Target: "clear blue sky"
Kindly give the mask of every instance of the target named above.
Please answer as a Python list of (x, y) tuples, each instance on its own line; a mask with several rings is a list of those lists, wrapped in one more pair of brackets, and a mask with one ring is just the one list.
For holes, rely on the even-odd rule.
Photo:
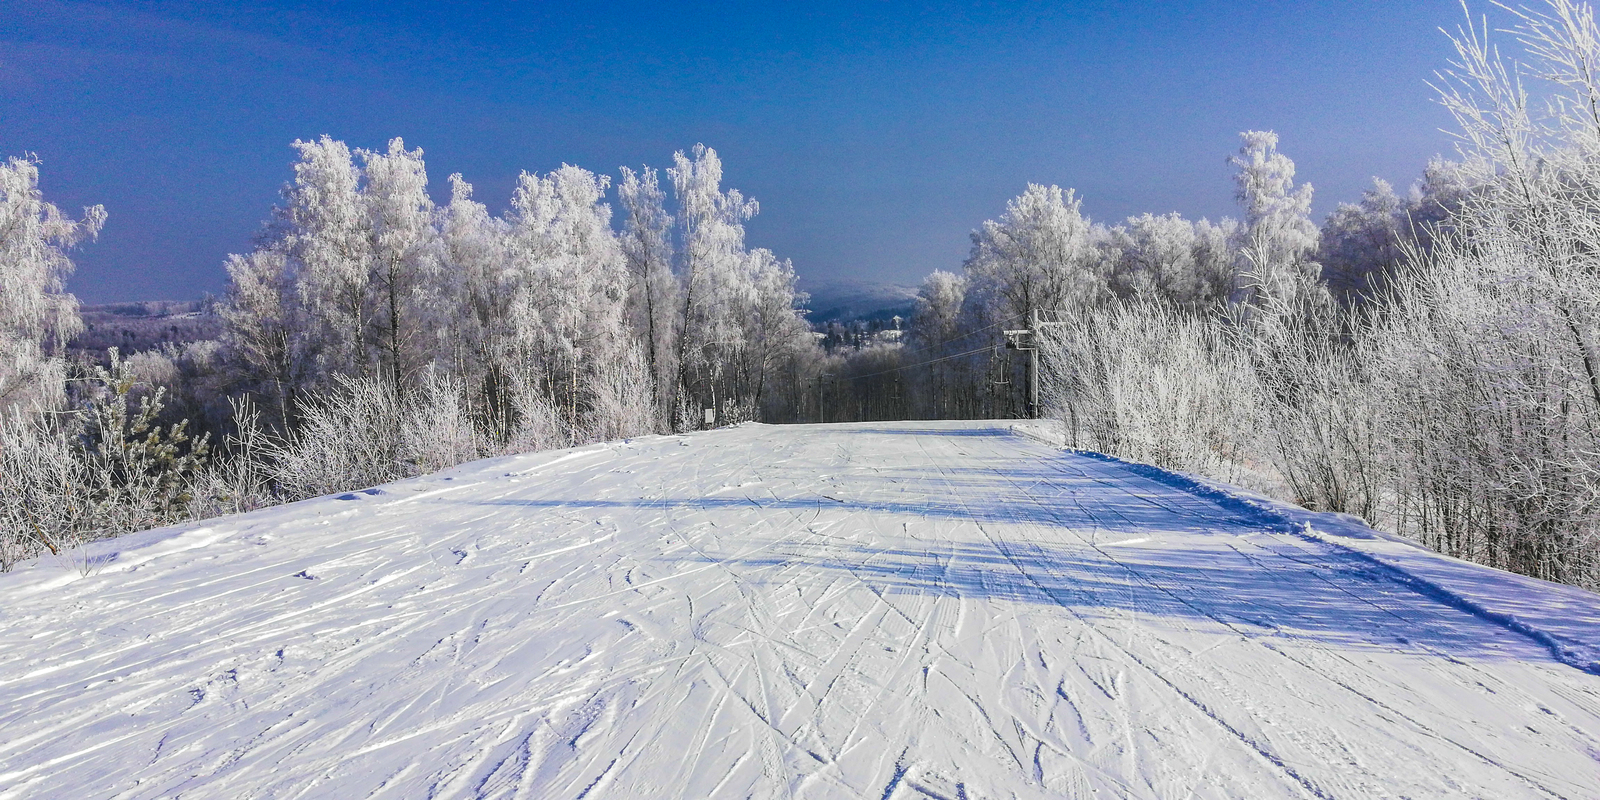
[(1226, 158), (1245, 128), (1276, 129), (1303, 179), (1316, 184), (1318, 213), (1357, 196), (1375, 174), (1404, 187), (1434, 153), (1450, 153), (1449, 121), (1425, 84), (1450, 53), (1439, 26), (1454, 28), (1463, 18), (1456, 0), (1326, 0), (1322, 2), (824, 3), (251, 2), (0, 2), (0, 155), (39, 154), (46, 197), (67, 209), (102, 202), (111, 216), (101, 240), (80, 249), (71, 289), (86, 301), (191, 297), (223, 289), (225, 254), (245, 251), (290, 174), (291, 140), (327, 134), (372, 149), (396, 135), (425, 150), (436, 199), (446, 199), (446, 176), (461, 171), (493, 210), (503, 208), (519, 170), (548, 171), (564, 162), (615, 175), (619, 165), (667, 165), (673, 152), (703, 141), (723, 154), (726, 182), (761, 201), (762, 214), (749, 225), (749, 242), (793, 259), (804, 282), (844, 277), (914, 283), (933, 268), (957, 269), (968, 248), (967, 234), (1031, 181), (1077, 188), (1094, 219), (1109, 222), (1146, 210), (1216, 218), (1234, 213)]

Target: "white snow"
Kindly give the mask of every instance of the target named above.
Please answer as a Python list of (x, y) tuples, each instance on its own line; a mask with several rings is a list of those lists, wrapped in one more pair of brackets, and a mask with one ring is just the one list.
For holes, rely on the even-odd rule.
[(0, 579), (0, 797), (1032, 798), (1037, 797), (1600, 797), (1600, 612), (1594, 595), (1443, 558), (1331, 515), (1318, 515), (1114, 459), (1062, 451), (996, 423), (899, 423), (822, 426), (752, 426), (479, 462), (433, 476), (110, 542), (75, 567), (44, 558)]

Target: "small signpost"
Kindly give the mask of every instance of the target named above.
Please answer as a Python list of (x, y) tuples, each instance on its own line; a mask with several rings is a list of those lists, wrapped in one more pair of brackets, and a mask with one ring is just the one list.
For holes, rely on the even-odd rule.
[(707, 427), (711, 427), (715, 424), (716, 416), (715, 408), (710, 407), (704, 408), (704, 422)]

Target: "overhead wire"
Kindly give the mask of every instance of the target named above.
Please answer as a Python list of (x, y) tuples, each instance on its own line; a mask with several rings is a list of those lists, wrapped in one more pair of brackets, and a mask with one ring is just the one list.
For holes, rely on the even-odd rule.
[(932, 364), (977, 353), (995, 349), (998, 345), (990, 345), (963, 352), (921, 362), (914, 364), (904, 365), (863, 375), (848, 375), (843, 377), (853, 380), (863, 379), (898, 371)]
[(944, 340), (912, 349), (900, 351), (902, 356), (933, 350), (953, 342), (968, 338), (974, 335), (1019, 319), (1024, 318), (1024, 314), (1017, 314), (999, 320), (986, 326), (962, 333)]

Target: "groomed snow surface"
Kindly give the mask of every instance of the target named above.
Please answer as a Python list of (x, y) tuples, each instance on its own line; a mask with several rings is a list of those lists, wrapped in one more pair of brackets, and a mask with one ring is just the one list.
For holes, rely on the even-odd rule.
[(742, 427), (480, 462), (428, 477), (106, 543), (76, 568), (47, 557), (0, 578), (0, 798), (426, 798), (957, 798), (1600, 797), (1600, 615), (1596, 596), (1432, 555), (1334, 516), (1310, 514), (1144, 467), (1054, 448), (1001, 422)]

